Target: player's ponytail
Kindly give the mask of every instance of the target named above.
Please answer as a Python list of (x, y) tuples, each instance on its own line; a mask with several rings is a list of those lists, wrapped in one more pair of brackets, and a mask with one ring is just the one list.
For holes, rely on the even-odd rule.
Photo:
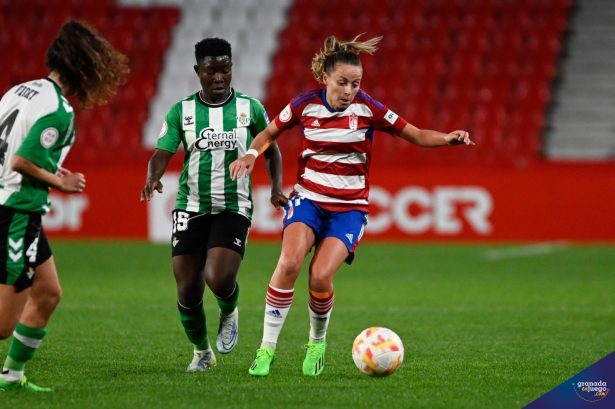
[(57, 37), (52, 43), (47, 51), (45, 63), (50, 70), (58, 73), (61, 81), (66, 90), (67, 95), (75, 95), (80, 102), (82, 107), (89, 108), (94, 104), (102, 105), (106, 104), (110, 96), (114, 94), (117, 86), (124, 84), (129, 71), (128, 64), (128, 58), (113, 48), (109, 42), (100, 36), (95, 29), (85, 23), (75, 20), (71, 20), (63, 25)]
[(326, 72), (329, 76), (338, 63), (343, 63), (357, 66), (361, 66), (361, 62), (357, 55), (361, 52), (372, 54), (377, 50), (376, 44), (382, 39), (382, 36), (372, 38), (372, 39), (362, 42), (356, 41), (361, 35), (357, 35), (352, 41), (345, 42), (341, 42), (333, 36), (328, 37), (325, 41), (323, 50), (316, 54), (312, 61), (312, 71), (315, 78), (319, 83), (323, 83), (323, 73)]

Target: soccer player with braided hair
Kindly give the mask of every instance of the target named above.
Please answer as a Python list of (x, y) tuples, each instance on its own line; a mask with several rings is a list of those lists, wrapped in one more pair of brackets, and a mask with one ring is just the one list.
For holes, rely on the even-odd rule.
[(246, 155), (235, 162), (230, 167), (232, 178), (238, 179), (252, 172), (256, 158), (286, 130), (300, 124), (303, 130), (303, 149), (299, 158), (298, 179), (284, 212), (282, 250), (267, 291), (265, 311), (263, 340), (249, 372), (253, 376), (268, 376), (281, 329), (289, 311), (294, 293), (294, 285), (307, 254), (315, 247), (314, 255), (309, 266), (309, 305), (310, 329), (303, 369), (303, 375), (316, 376), (323, 372), (326, 343), (326, 334), (334, 302), (333, 278), (343, 262), (351, 263), (367, 222), (369, 185), (368, 180), (373, 134), (374, 129), (395, 135), (418, 146), (431, 147), (466, 144), (474, 145), (466, 131), (456, 131), (446, 134), (434, 131), (418, 129), (361, 90), (362, 66), (358, 54), (362, 52), (372, 54), (381, 37), (362, 42), (358, 41), (358, 36), (350, 42), (341, 42), (332, 36), (326, 39), (323, 50), (313, 58), (312, 71), (316, 80), (325, 87), (296, 96), (265, 130), (256, 137)]
[(24, 365), (32, 358), (45, 335), (47, 323), (58, 304), (62, 293), (52, 253), (41, 223), (41, 216), (51, 208), (48, 198), (50, 187), (65, 193), (81, 193), (85, 187), (84, 174), (71, 172), (61, 166), (73, 143), (75, 136), (73, 108), (65, 96), (75, 96), (83, 108), (90, 108), (95, 104), (104, 105), (115, 92), (116, 88), (124, 83), (129, 70), (126, 57), (117, 51), (89, 25), (73, 20), (63, 25), (47, 51), (45, 63), (49, 70), (48, 77), (27, 82), (13, 87), (0, 99), (0, 340), (13, 336), (0, 378), (0, 390), (52, 391), (29, 382), (24, 375)]
[[(244, 155), (253, 138), (268, 126), (269, 121), (263, 105), (257, 100), (235, 90), (230, 86), (232, 77), (232, 46), (222, 38), (207, 38), (195, 44), (195, 71), (202, 89), (173, 105), (165, 117), (155, 151), (149, 163), (146, 185), (141, 192), (141, 201), (151, 200), (155, 191), (162, 192), (161, 178), (170, 160), (182, 143), (185, 153), (184, 164), (179, 180), (179, 188), (172, 216), (172, 261), (178, 296), (177, 303), (181, 322), (188, 339), (193, 346), (193, 358), (187, 369), (188, 373), (204, 371), (217, 363), (208, 338), (203, 300), (205, 285), (209, 287), (215, 297), (220, 310), (216, 349), (223, 354), (229, 354), (234, 348), (238, 339), (238, 302), (240, 288), (236, 279), (244, 253), (253, 210), (250, 179), (231, 180), (227, 169), (233, 161)], [(272, 143), (264, 151), (271, 182), (271, 203), (277, 208), (286, 204), (288, 199), (282, 194), (282, 168), (281, 155), (276, 144)]]

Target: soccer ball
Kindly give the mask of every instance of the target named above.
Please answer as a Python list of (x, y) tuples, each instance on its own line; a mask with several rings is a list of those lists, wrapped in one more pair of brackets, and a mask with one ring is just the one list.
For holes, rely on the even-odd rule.
[(402, 365), (404, 356), (404, 348), (401, 340), (397, 334), (389, 329), (381, 327), (371, 327), (361, 332), (355, 339), (352, 349), (352, 355), (354, 362), (360, 371), (369, 376), (381, 377), (390, 375), (394, 372)]

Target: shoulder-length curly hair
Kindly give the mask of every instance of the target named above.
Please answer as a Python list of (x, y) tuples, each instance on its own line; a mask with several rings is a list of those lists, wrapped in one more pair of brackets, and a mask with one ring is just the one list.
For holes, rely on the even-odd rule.
[(71, 20), (64, 24), (47, 51), (45, 63), (49, 70), (57, 72), (64, 87), (67, 95), (75, 95), (80, 102), (82, 108), (89, 109), (95, 104), (100, 105), (105, 105), (116, 90), (117, 86), (124, 84), (130, 71), (128, 67), (128, 58), (119, 52), (92, 27), (85, 23), (77, 20)]

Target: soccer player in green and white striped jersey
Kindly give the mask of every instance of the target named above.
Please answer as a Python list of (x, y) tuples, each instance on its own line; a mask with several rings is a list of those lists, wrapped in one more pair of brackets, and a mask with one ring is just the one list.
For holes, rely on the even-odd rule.
[(123, 83), (128, 72), (127, 58), (118, 52), (92, 28), (78, 21), (69, 21), (63, 27), (47, 51), (46, 64), (50, 71), (49, 77), (24, 83), (11, 88), (0, 100), (0, 340), (13, 336), (0, 377), (0, 390), (52, 391), (29, 382), (24, 375), (24, 366), (34, 355), (47, 331), (46, 326), (61, 297), (61, 290), (53, 257), (41, 223), (41, 216), (49, 210), (48, 194), (51, 187), (66, 193), (81, 193), (85, 187), (85, 177), (80, 173), (72, 173), (60, 166), (74, 142), (75, 135), (73, 110), (65, 95), (76, 95), (82, 106), (88, 108), (95, 104), (103, 105), (117, 86)]
[[(194, 349), (193, 360), (187, 368), (189, 372), (203, 371), (217, 363), (208, 339), (203, 301), (204, 288), (206, 284), (215, 296), (220, 309), (220, 318), (216, 346), (219, 352), (225, 354), (232, 351), (238, 339), (238, 306), (239, 287), (236, 281), (238, 270), (243, 257), (253, 209), (250, 179), (231, 180), (228, 165), (244, 155), (253, 138), (268, 126), (269, 122), (264, 108), (259, 101), (236, 91), (230, 87), (232, 76), (232, 59), (231, 46), (225, 39), (209, 38), (195, 44), (196, 65), (194, 69), (201, 83), (201, 90), (185, 98), (172, 106), (165, 118), (155, 152), (149, 163), (147, 181), (141, 193), (141, 201), (151, 199), (155, 191), (162, 192), (161, 178), (170, 160), (180, 145), (186, 150), (173, 217), (172, 245), (173, 269), (177, 284), (180, 318), (186, 334)], [(275, 142), (265, 152), (272, 189), (271, 203), (277, 208), (286, 204), (288, 199), (282, 194), (282, 164), (279, 150)]]

